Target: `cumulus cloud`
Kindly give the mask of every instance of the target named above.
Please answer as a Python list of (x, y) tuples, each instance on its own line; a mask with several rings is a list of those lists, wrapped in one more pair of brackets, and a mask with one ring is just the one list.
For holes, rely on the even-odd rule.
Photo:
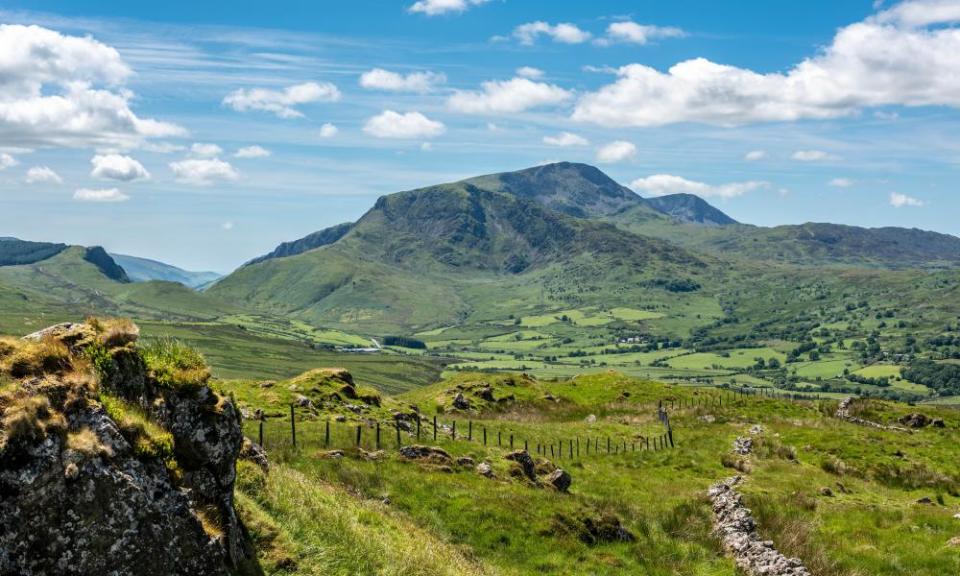
[(762, 181), (753, 181), (737, 182), (715, 185), (689, 180), (679, 176), (664, 174), (658, 174), (637, 179), (630, 183), (630, 187), (637, 192), (644, 192), (656, 196), (680, 193), (686, 193), (708, 198), (714, 197), (721, 198), (730, 198), (737, 197), (752, 191), (769, 187), (769, 183)]
[(516, 75), (520, 77), (528, 78), (533, 79), (538, 79), (544, 76), (544, 71), (540, 69), (533, 67), (528, 66), (524, 66), (516, 69)]
[(230, 221), (229, 221), (222, 223), (221, 227), (223, 230), (228, 231), (232, 230), (234, 227), (234, 223)]
[(325, 123), (321, 126), (319, 134), (321, 138), (332, 138), (338, 134), (339, 130), (334, 124), (330, 123)]
[(892, 192), (889, 197), (889, 201), (890, 205), (897, 208), (906, 207), (921, 207), (925, 205), (925, 202), (921, 200), (902, 193)]
[(447, 82), (444, 74), (427, 71), (419, 72), (412, 72), (405, 75), (379, 68), (375, 68), (361, 75), (360, 85), (367, 89), (400, 92), (426, 93), (432, 91), (436, 86)]
[(253, 145), (251, 146), (243, 147), (237, 150), (234, 154), (235, 157), (240, 158), (262, 158), (271, 156), (271, 151), (258, 145)]
[(299, 105), (318, 102), (336, 102), (342, 97), (338, 88), (332, 83), (308, 82), (290, 86), (282, 90), (259, 88), (239, 89), (232, 92), (223, 99), (222, 104), (240, 112), (255, 110), (269, 112), (281, 118), (298, 118), (304, 115), (294, 107)]
[(679, 28), (650, 25), (643, 25), (630, 21), (622, 21), (610, 24), (607, 29), (606, 37), (600, 39), (596, 42), (601, 45), (607, 45), (615, 43), (626, 43), (644, 45), (656, 39), (669, 38), (676, 38), (685, 36), (685, 32)]
[(214, 157), (223, 153), (223, 149), (218, 145), (210, 143), (193, 143), (190, 148), (191, 153), (198, 156), (209, 157)]
[(591, 38), (591, 34), (570, 23), (561, 23), (553, 25), (543, 21), (536, 21), (517, 26), (513, 32), (513, 36), (523, 45), (534, 45), (540, 36), (547, 36), (555, 42), (569, 44), (579, 44), (587, 41)]
[(764, 159), (767, 155), (766, 151), (760, 150), (754, 150), (748, 152), (744, 155), (744, 159), (748, 161), (758, 161)]
[(92, 167), (91, 176), (98, 178), (116, 180), (128, 182), (140, 179), (149, 179), (150, 175), (140, 162), (128, 156), (117, 154), (107, 154), (103, 155), (95, 155), (91, 160)]
[(13, 167), (18, 165), (19, 163), (14, 157), (9, 154), (5, 153), (0, 153), (0, 171)]
[(89, 202), (94, 202), (111, 203), (122, 202), (128, 200), (129, 196), (121, 192), (117, 188), (103, 189), (94, 189), (82, 188), (75, 190), (73, 197), (74, 200)]
[(412, 13), (422, 13), (428, 16), (433, 16), (451, 13), (460, 13), (465, 11), (472, 6), (484, 4), (490, 0), (419, 0), (408, 8), (408, 11)]
[(846, 178), (834, 178), (829, 181), (829, 184), (831, 187), (846, 188), (852, 187), (854, 183), (853, 180)]
[(176, 177), (177, 181), (182, 183), (201, 186), (210, 185), (218, 181), (230, 181), (239, 179), (239, 173), (227, 162), (216, 158), (208, 159), (192, 158), (168, 164)]
[(470, 114), (484, 114), (515, 113), (542, 106), (557, 105), (570, 99), (573, 93), (558, 86), (521, 77), (517, 77), (506, 81), (489, 81), (482, 83), (480, 91), (457, 91), (447, 99), (448, 107), (458, 112)]
[(392, 110), (385, 110), (380, 114), (367, 120), (363, 130), (367, 133), (378, 138), (399, 138), (403, 139), (424, 138), (429, 138), (438, 136), (446, 130), (443, 123), (429, 119), (419, 112), (414, 111), (401, 114)]
[(132, 72), (115, 49), (90, 37), (69, 36), (40, 26), (0, 25), (0, 141), (16, 142), (23, 147), (63, 146), (76, 147), (128, 147), (142, 143), (146, 138), (185, 135), (185, 130), (177, 125), (137, 116), (129, 106), (135, 95), (122, 86)]
[(30, 168), (27, 172), (25, 179), (25, 182), (29, 184), (42, 183), (51, 183), (58, 184), (62, 183), (62, 179), (55, 171), (48, 167), (44, 166), (36, 166)]
[(824, 151), (818, 150), (800, 150), (793, 153), (791, 157), (793, 160), (805, 162), (812, 162), (835, 159), (836, 157)]
[(561, 147), (586, 146), (591, 143), (585, 138), (579, 135), (569, 132), (563, 132), (553, 136), (545, 136), (543, 139), (543, 143), (548, 145)]
[(633, 143), (626, 141), (615, 141), (605, 145), (598, 150), (596, 158), (598, 162), (605, 163), (615, 163), (623, 161), (635, 156), (637, 149)]
[(616, 81), (580, 98), (572, 118), (611, 127), (663, 125), (682, 122), (698, 122), (726, 126), (758, 122), (845, 117), (869, 107), (942, 105), (960, 108), (960, 27), (960, 2), (939, 0), (909, 0), (865, 20), (841, 28), (827, 46), (784, 73), (759, 73), (748, 69), (719, 64), (703, 58), (681, 61), (664, 72), (642, 64), (629, 64), (618, 69)]

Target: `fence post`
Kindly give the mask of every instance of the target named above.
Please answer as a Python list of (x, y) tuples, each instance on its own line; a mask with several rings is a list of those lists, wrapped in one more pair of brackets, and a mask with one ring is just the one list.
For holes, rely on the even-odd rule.
[(398, 450), (402, 447), (401, 436), (400, 429), (399, 420), (395, 420), (397, 446)]
[(568, 440), (569, 454), (569, 458), (573, 459), (573, 451), (574, 449), (572, 440)]
[(487, 430), (485, 425), (483, 428), (483, 445), (486, 446), (487, 444)]
[(497, 437), (498, 447), (502, 447), (502, 431), (498, 430), (497, 435)]
[(434, 415), (433, 420), (433, 437), (435, 443), (437, 440), (437, 417), (438, 416)]
[(580, 456), (580, 445), (579, 436), (577, 436), (576, 441), (576, 453), (578, 459)]
[(472, 442), (472, 420), (471, 420), (469, 421), (468, 422), (468, 440)]
[(421, 433), (421, 419), (419, 413), (417, 414), (416, 427), (416, 437), (418, 442), (420, 441)]
[(452, 424), (451, 435), (452, 440), (456, 440), (456, 420), (453, 420)]
[(357, 424), (357, 448), (361, 447), (360, 446), (360, 435), (362, 434), (361, 430), (363, 429), (363, 424)]
[(296, 435), (295, 412), (295, 407), (291, 404), (290, 408), (291, 424), (291, 434), (293, 447), (296, 448), (297, 443), (296, 440)]
[(675, 447), (674, 446), (673, 436), (672, 433), (672, 429), (671, 429), (669, 430), (668, 431), (668, 437), (671, 448)]
[(380, 423), (378, 420), (376, 423), (376, 432), (375, 449), (379, 451), (381, 443), (381, 438)]
[(515, 449), (514, 448), (514, 438), (513, 434), (510, 434), (509, 439), (509, 445), (511, 450)]
[(524, 450), (528, 452), (529, 452), (528, 442), (529, 441), (525, 439), (524, 442)]
[(611, 441), (609, 435), (607, 438), (607, 453), (609, 454), (611, 451)]
[(264, 439), (264, 416), (261, 416), (259, 422), (259, 427), (258, 442), (261, 447), (263, 447)]
[(551, 442), (550, 448), (551, 458), (555, 457), (554, 456), (554, 446)]
[(325, 428), (325, 435), (324, 444), (325, 448), (329, 448), (330, 440), (330, 421), (326, 419)]

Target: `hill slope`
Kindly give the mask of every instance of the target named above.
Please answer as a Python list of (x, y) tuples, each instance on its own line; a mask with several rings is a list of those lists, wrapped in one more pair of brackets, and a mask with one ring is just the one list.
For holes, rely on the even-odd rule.
[(646, 203), (657, 210), (672, 217), (680, 222), (716, 226), (724, 226), (738, 223), (733, 219), (698, 196), (692, 194), (680, 193), (644, 199)]

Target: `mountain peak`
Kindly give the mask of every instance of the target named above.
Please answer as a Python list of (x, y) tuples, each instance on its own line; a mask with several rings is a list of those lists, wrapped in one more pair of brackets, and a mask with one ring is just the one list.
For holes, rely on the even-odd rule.
[(685, 193), (678, 193), (669, 195), (644, 199), (646, 203), (659, 211), (672, 217), (676, 220), (685, 223), (692, 223), (713, 226), (723, 226), (737, 224), (738, 222), (710, 204), (699, 196)]
[(510, 172), (489, 175), (468, 179), (464, 183), (490, 190), (507, 193), (515, 196), (532, 200), (559, 212), (580, 218), (609, 215), (641, 203), (641, 198), (631, 190), (619, 184), (597, 168), (591, 165), (568, 162), (558, 162)]

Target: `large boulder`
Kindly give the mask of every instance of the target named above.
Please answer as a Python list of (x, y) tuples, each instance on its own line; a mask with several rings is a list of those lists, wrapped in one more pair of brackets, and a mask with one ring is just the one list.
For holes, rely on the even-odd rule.
[(533, 459), (526, 450), (517, 450), (504, 456), (505, 459), (515, 462), (518, 466), (519, 471), (528, 479), (534, 483), (538, 483), (538, 479), (536, 473), (536, 465)]
[(569, 473), (560, 468), (558, 468), (546, 476), (546, 482), (548, 485), (561, 492), (567, 492), (572, 482), (572, 478)]

